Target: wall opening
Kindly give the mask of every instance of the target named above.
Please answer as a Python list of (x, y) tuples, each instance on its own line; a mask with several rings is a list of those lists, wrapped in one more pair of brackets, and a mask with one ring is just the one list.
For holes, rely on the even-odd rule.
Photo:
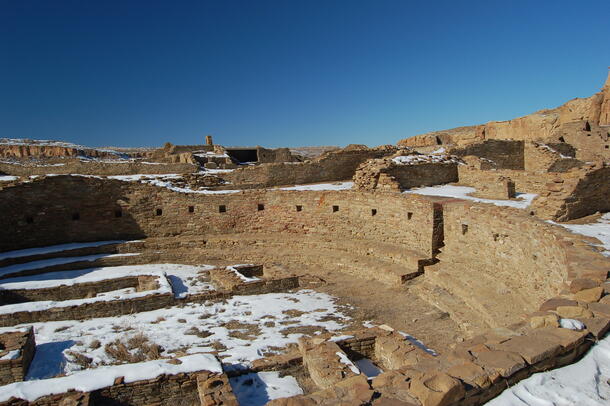
[(115, 218), (119, 218), (122, 217), (122, 210), (120, 209), (116, 209), (118, 210), (115, 210), (114, 214)]
[(156, 212), (156, 216), (161, 216), (163, 212), (161, 208), (157, 208), (155, 214)]
[(234, 160), (240, 163), (253, 162), (258, 162), (258, 154), (256, 149), (226, 149), (227, 154)]
[(259, 211), (263, 211), (265, 208), (264, 204), (258, 204), (257, 206), (257, 210)]
[[(433, 224), (432, 247), (432, 253), (434, 257), (440, 252), (440, 248), (444, 247), (444, 224), (443, 205), (434, 202), (433, 207)], [(413, 213), (409, 212), (408, 214), (408, 218), (411, 219)]]
[(219, 205), (218, 208), (219, 213), (225, 213), (227, 210), (226, 205)]
[(303, 206), (301, 205), (296, 205), (296, 210), (297, 212), (301, 212), (303, 208)]
[(371, 215), (374, 216), (377, 214), (377, 209), (372, 209), (371, 211)]
[(565, 143), (566, 142), (563, 136), (560, 136), (559, 139), (560, 142)]
[(26, 216), (25, 218), (25, 222), (28, 224), (33, 224), (34, 222), (34, 218), (31, 216)]
[(465, 235), (468, 231), (468, 224), (463, 224), (462, 223), (461, 228), (462, 235)]
[(80, 220), (80, 214), (77, 212), (76, 212), (72, 214), (72, 219), (73, 221), (77, 221)]
[(333, 205), (332, 207), (332, 211), (334, 212), (338, 212), (339, 210), (339, 206), (337, 205)]
[(587, 122), (589, 121), (585, 122), (584, 131), (591, 131), (591, 127), (589, 122)]
[(189, 206), (188, 208), (188, 212), (190, 213), (194, 213), (195, 209), (195, 207), (193, 206)]
[(408, 220), (411, 220), (413, 215), (413, 214), (412, 212), (408, 212), (407, 215)]

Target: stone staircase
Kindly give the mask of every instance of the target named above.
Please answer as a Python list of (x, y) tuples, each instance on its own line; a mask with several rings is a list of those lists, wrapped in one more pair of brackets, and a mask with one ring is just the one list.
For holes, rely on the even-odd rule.
[(105, 266), (114, 266), (146, 263), (148, 258), (139, 252), (143, 245), (141, 241), (102, 241), (98, 242), (65, 244), (60, 245), (5, 252), (0, 253), (0, 280), (10, 278), (51, 272), (55, 272)]

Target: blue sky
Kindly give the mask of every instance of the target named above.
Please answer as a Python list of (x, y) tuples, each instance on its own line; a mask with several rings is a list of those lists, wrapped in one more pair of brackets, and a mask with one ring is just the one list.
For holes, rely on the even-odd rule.
[(202, 143), (205, 134), (213, 134), (216, 142), (225, 145), (301, 146), (305, 145), (388, 144), (418, 133), (517, 117), (540, 109), (554, 107), (574, 97), (586, 97), (600, 90), (610, 64), (610, 1), (600, 1), (355, 1), (230, 1), (122, 1), (0, 0), (0, 137), (57, 139), (95, 146), (159, 146), (168, 141), (177, 144)]

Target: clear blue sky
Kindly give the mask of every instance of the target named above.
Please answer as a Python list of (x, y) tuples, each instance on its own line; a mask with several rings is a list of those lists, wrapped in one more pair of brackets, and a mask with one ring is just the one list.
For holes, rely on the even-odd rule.
[(517, 117), (543, 108), (554, 107), (574, 97), (586, 97), (600, 90), (610, 63), (610, 1), (434, 1), (255, 1), (121, 1), (0, 0), (0, 137), (57, 139), (95, 146), (158, 146), (167, 141), (177, 144), (201, 143), (205, 134), (213, 134), (216, 142), (225, 145), (301, 146), (306, 145), (387, 144), (418, 133)]

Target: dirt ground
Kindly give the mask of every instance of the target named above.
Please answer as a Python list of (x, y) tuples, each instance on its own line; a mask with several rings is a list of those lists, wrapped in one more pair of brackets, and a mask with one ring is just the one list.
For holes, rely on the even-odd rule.
[(457, 324), (450, 318), (448, 314), (427, 303), (414, 294), (409, 293), (408, 284), (400, 287), (393, 287), (376, 281), (359, 278), (344, 273), (325, 271), (318, 268), (291, 270), (282, 266), (283, 269), (273, 268), (265, 270), (267, 275), (284, 276), (288, 273), (294, 273), (301, 276), (301, 288), (308, 288), (331, 295), (337, 298), (343, 312), (354, 320), (349, 328), (361, 328), (363, 322), (368, 321), (374, 324), (386, 324), (394, 328), (409, 334), (423, 342), (427, 346), (440, 354), (458, 339), (463, 337)]

